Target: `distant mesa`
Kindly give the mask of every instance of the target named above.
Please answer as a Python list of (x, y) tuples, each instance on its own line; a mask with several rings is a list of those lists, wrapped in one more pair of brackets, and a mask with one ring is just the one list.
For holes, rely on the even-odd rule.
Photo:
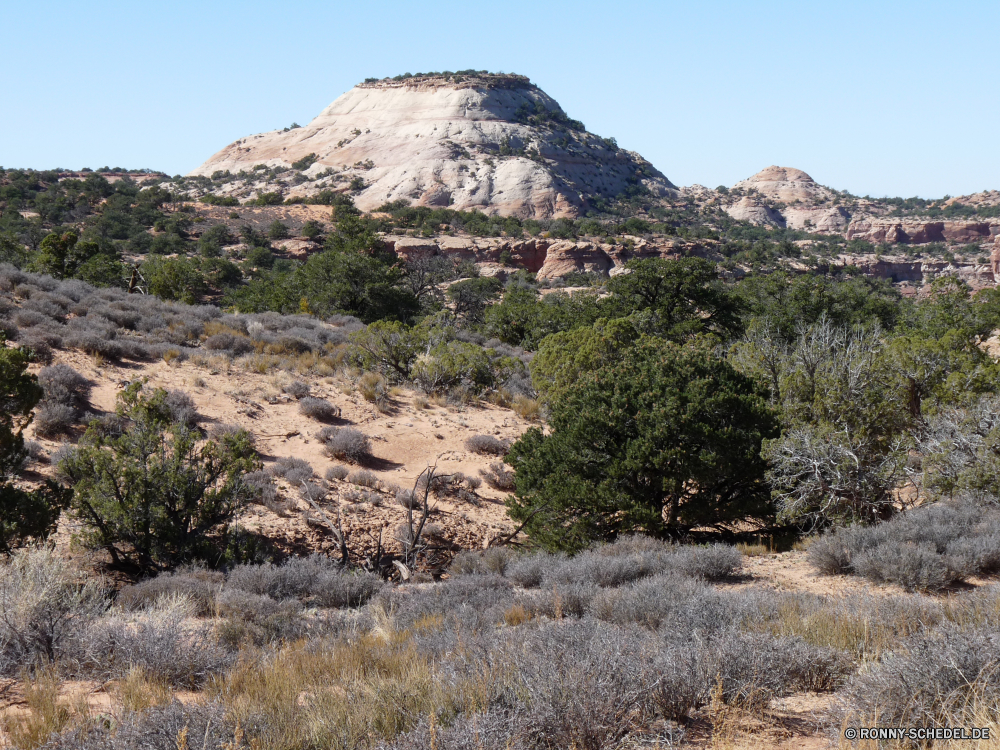
[(559, 104), (524, 76), (471, 71), (369, 79), (342, 95), (306, 126), (245, 137), (222, 149), (190, 174), (202, 176), (293, 168), (297, 171), (253, 184), (235, 181), (212, 192), (244, 200), (268, 190), (278, 190), (284, 198), (310, 195), (325, 189), (352, 190), (357, 206), (366, 212), (398, 199), (412, 204), (536, 218), (575, 217), (616, 198), (630, 189), (643, 188), (660, 197), (677, 193), (674, 185), (639, 154), (619, 148), (615, 142), (587, 132), (583, 124), (568, 117)]

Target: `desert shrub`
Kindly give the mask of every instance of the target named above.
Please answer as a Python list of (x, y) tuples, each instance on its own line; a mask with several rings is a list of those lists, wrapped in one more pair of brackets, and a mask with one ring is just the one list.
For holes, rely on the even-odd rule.
[(415, 491), (408, 489), (398, 489), (395, 494), (396, 502), (402, 507), (406, 509), (415, 509), (421, 507), (421, 499)]
[(536, 552), (538, 553), (518, 557), (508, 563), (506, 575), (509, 579), (526, 588), (531, 588), (540, 586), (548, 571), (562, 560), (563, 556), (550, 554), (546, 552)]
[(494, 462), (490, 464), (488, 469), (481, 469), (480, 473), (490, 487), (499, 491), (510, 492), (514, 490), (516, 486), (516, 476), (514, 471), (509, 469), (501, 462)]
[(606, 588), (596, 595), (591, 604), (591, 613), (598, 619), (618, 624), (638, 624), (654, 629), (667, 626), (675, 630), (686, 628), (690, 630), (713, 630), (738, 615), (736, 609), (719, 618), (724, 606), (716, 593), (699, 582), (672, 574), (667, 574), (644, 579), (630, 585), (618, 588)]
[(311, 390), (309, 385), (303, 381), (295, 380), (288, 384), (283, 388), (284, 392), (297, 399), (300, 399), (309, 395)]
[(816, 540), (808, 549), (809, 561), (821, 572), (827, 574), (854, 574), (879, 582), (896, 583), (910, 590), (937, 591), (971, 575), (987, 575), (995, 571), (1000, 563), (995, 542), (1000, 538), (1000, 512), (967, 502), (953, 504), (939, 502), (910, 510), (875, 526), (856, 526), (838, 529)]
[(374, 606), (392, 614), (394, 624), (398, 628), (409, 628), (420, 622), (433, 621), (440, 618), (442, 629), (478, 630), (484, 627), (492, 628), (503, 620), (504, 612), (516, 601), (511, 582), (497, 575), (469, 575), (442, 582), (415, 596), (405, 589), (386, 587), (375, 599)]
[(18, 550), (0, 564), (0, 654), (0, 673), (9, 674), (20, 669), (66, 656), (82, 633), (107, 607), (104, 583), (97, 580), (82, 581), (78, 573), (52, 550), (40, 548)]
[(336, 608), (362, 605), (382, 589), (383, 581), (373, 574), (346, 571), (331, 559), (316, 555), (305, 558), (289, 558), (280, 567), (272, 564), (236, 567), (226, 581), (226, 588), (238, 590), (257, 595), (266, 595), (274, 599), (298, 598), (313, 603), (317, 606)]
[(209, 570), (198, 566), (186, 566), (174, 571), (160, 574), (139, 583), (127, 586), (120, 591), (116, 601), (123, 610), (130, 611), (152, 607), (162, 599), (181, 597), (188, 599), (194, 605), (196, 613), (200, 616), (207, 616), (214, 613), (217, 599), (224, 583), (224, 576), (221, 572)]
[(307, 396), (299, 399), (299, 412), (306, 416), (321, 421), (331, 421), (340, 417), (341, 412), (339, 408), (322, 399)]
[(704, 547), (690, 547), (679, 550), (675, 556), (674, 568), (686, 575), (710, 581), (721, 581), (732, 577), (737, 574), (742, 566), (742, 554), (735, 547), (721, 544), (717, 544)]
[(192, 398), (185, 392), (178, 390), (168, 390), (165, 398), (164, 403), (168, 411), (172, 422), (192, 427), (197, 423), (198, 419), (197, 409)]
[(837, 650), (813, 646), (796, 637), (774, 637), (768, 634), (744, 632), (730, 628), (717, 634), (711, 643), (716, 670), (722, 690), (721, 695), (726, 703), (746, 706), (751, 708), (766, 707), (773, 699), (803, 690), (829, 690), (839, 686), (851, 669), (850, 660)]
[(362, 469), (350, 474), (349, 481), (357, 485), (369, 488), (376, 488), (380, 482), (378, 478), (373, 472)]
[(475, 435), (468, 438), (465, 442), (465, 446), (470, 452), (487, 455), (501, 456), (506, 455), (509, 446), (503, 441), (491, 435)]
[(484, 574), (489, 573), (504, 576), (511, 562), (515, 559), (515, 554), (506, 547), (495, 547), (480, 551), (473, 551), (469, 550), (460, 552), (454, 559), (448, 571), (453, 575)]
[(246, 337), (227, 332), (212, 334), (202, 343), (207, 350), (231, 352), (234, 356), (248, 353), (254, 350), (252, 342)]
[(32, 440), (24, 442), (24, 449), (27, 455), (26, 459), (26, 463), (45, 463), (49, 460), (44, 448), (41, 443)]
[(940, 630), (914, 636), (905, 640), (892, 650), (883, 654), (880, 660), (851, 679), (843, 692), (850, 718), (857, 720), (877, 719), (880, 726), (960, 726), (980, 716), (992, 715), (992, 708), (1000, 698), (1000, 659), (998, 653), (1000, 638), (995, 630), (971, 631), (947, 626)]
[(363, 463), (371, 457), (371, 446), (369, 438), (363, 433), (353, 428), (341, 428), (327, 438), (324, 448), (327, 454), (335, 458), (357, 464)]
[(364, 372), (357, 382), (358, 390), (366, 401), (374, 404), (381, 409), (386, 407), (390, 398), (389, 386), (388, 382), (381, 374), (373, 372)]
[(36, 433), (45, 436), (54, 436), (66, 433), (78, 419), (85, 405), (91, 386), (90, 382), (70, 367), (64, 364), (56, 365), (42, 368), (38, 375), (39, 383), (43, 387), (44, 396), (35, 420)]
[(298, 488), (299, 495), (304, 499), (315, 502), (325, 497), (327, 493), (327, 488), (316, 482), (309, 481), (307, 482), (302, 482)]
[(238, 647), (249, 641), (258, 646), (276, 642), (294, 640), (309, 635), (317, 635), (316, 629), (310, 634), (310, 625), (302, 615), (304, 605), (296, 599), (285, 599), (277, 601), (266, 595), (259, 595), (236, 589), (227, 589), (219, 596), (219, 614), (226, 619), (220, 629), (220, 639), (232, 647)]
[(263, 470), (259, 470), (245, 474), (243, 480), (251, 489), (253, 493), (253, 501), (272, 508), (278, 497), (278, 491), (271, 474)]
[(253, 500), (254, 490), (241, 478), (261, 466), (246, 431), (203, 442), (200, 435), (183, 424), (172, 423), (163, 389), (146, 394), (138, 381), (125, 388), (118, 396), (117, 418), (126, 424), (110, 431), (97, 420), (91, 422), (77, 450), (62, 460), (58, 469), (73, 484), (75, 509), (84, 525), (83, 540), (89, 545), (106, 550), (116, 565), (127, 563), (142, 571), (151, 572), (194, 560), (219, 557), (212, 537), (226, 532), (232, 519), (244, 504)]
[(38, 375), (38, 381), (43, 390), (45, 400), (49, 402), (64, 404), (80, 407), (84, 404), (91, 388), (91, 383), (84, 377), (67, 365), (63, 364), (57, 364), (52, 366), (42, 368)]
[(964, 578), (964, 572), (956, 567), (953, 560), (937, 552), (933, 544), (907, 542), (897, 546), (882, 545), (854, 557), (851, 564), (852, 572), (876, 583), (895, 583), (908, 590), (938, 591)]
[(231, 750), (239, 745), (236, 727), (228, 720), (224, 707), (217, 703), (194, 703), (186, 706), (175, 700), (167, 705), (154, 707), (140, 712), (128, 711), (114, 722), (93, 722), (51, 738), (42, 746), (46, 750), (134, 750), (139, 747), (145, 750), (177, 750), (183, 737), (186, 748), (188, 737), (201, 750)]
[(59, 435), (66, 434), (77, 421), (79, 411), (71, 405), (56, 403), (43, 403), (36, 412), (34, 422), (36, 434), (45, 437), (55, 437)]
[(524, 739), (543, 737), (554, 747), (602, 748), (616, 746), (629, 732), (632, 726), (627, 716), (634, 711), (642, 712), (646, 701), (644, 661), (649, 657), (649, 644), (640, 634), (611, 629), (600, 623), (582, 621), (567, 623), (558, 628), (538, 628), (509, 634), (495, 650), (499, 661), (515, 668), (524, 696), (523, 715), (517, 718), (516, 732)]
[(550, 618), (558, 619), (568, 617), (581, 618), (587, 612), (593, 599), (600, 590), (592, 584), (570, 583), (549, 588), (544, 588), (532, 593), (530, 599), (522, 600), (523, 604), (532, 616), (543, 615)]
[(349, 469), (342, 465), (335, 465), (328, 468), (325, 473), (325, 479), (329, 482), (336, 480), (343, 480), (349, 475)]
[(529, 421), (537, 421), (541, 416), (541, 406), (537, 400), (528, 397), (518, 392), (514, 397), (511, 408), (520, 417)]
[(84, 672), (109, 679), (125, 677), (132, 669), (141, 668), (153, 679), (180, 688), (195, 688), (232, 663), (234, 656), (217, 644), (210, 624), (191, 620), (197, 606), (184, 596), (163, 598), (143, 609), (132, 611), (113, 611), (103, 618), (92, 623), (81, 643), (81, 655), (77, 657)]
[(283, 477), (291, 484), (296, 486), (312, 478), (314, 474), (312, 466), (305, 460), (293, 457), (280, 457), (267, 470), (271, 475)]

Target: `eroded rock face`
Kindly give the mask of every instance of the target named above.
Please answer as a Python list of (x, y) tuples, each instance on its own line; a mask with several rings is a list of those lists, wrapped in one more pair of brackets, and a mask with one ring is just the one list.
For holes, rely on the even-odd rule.
[(409, 261), (433, 257), (438, 255), (472, 260), (488, 275), (503, 271), (499, 264), (504, 253), (509, 254), (511, 266), (524, 268), (537, 274), (539, 280), (559, 278), (575, 272), (589, 272), (614, 275), (632, 258), (673, 258), (688, 254), (697, 254), (700, 249), (697, 244), (675, 239), (650, 242), (640, 238), (630, 238), (623, 246), (592, 242), (535, 238), (526, 240), (507, 240), (496, 238), (446, 238), (428, 239), (386, 236), (385, 247), (395, 252), (401, 259)]
[(894, 244), (898, 243), (915, 244), (938, 242), (970, 243), (988, 241), (1000, 235), (1000, 220), (986, 221), (949, 221), (897, 220), (868, 218), (853, 221), (848, 225), (846, 236), (848, 240), (857, 238), (876, 244)]
[(743, 197), (736, 203), (727, 206), (725, 210), (734, 220), (745, 221), (758, 226), (779, 226), (783, 227), (787, 224), (781, 213), (761, 202), (750, 197)]
[[(523, 76), (488, 76), (459, 80), (437, 77), (363, 83), (344, 94), (304, 127), (249, 136), (225, 147), (190, 174), (208, 176), (218, 171), (251, 172), (255, 166), (288, 167), (304, 158), (315, 160), (302, 174), (314, 180), (283, 185), (279, 175), (272, 184), (229, 188), (240, 199), (269, 190), (277, 190), (285, 197), (304, 196), (360, 179), (365, 186), (354, 194), (356, 205), (366, 212), (394, 199), (420, 205), (538, 218), (573, 217), (583, 213), (594, 199), (611, 199), (632, 184), (642, 184), (661, 197), (676, 191), (670, 181), (643, 158), (585, 131), (566, 117), (557, 103)], [(321, 178), (330, 168), (337, 173)]]

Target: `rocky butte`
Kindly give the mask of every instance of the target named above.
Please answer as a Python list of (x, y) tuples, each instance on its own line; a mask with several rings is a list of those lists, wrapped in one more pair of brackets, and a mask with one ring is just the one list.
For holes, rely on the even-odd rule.
[[(267, 180), (233, 183), (214, 193), (244, 199), (275, 189), (286, 199), (352, 184), (356, 205), (367, 212), (396, 199), (419, 205), (537, 218), (575, 217), (637, 185), (660, 197), (676, 193), (675, 186), (639, 154), (619, 148), (614, 141), (588, 133), (581, 122), (570, 119), (556, 101), (523, 76), (474, 72), (470, 74), (426, 75), (365, 81), (338, 98), (306, 126), (245, 137), (223, 148), (190, 175), (269, 173)], [(291, 185), (273, 177), (274, 169), (293, 167), (306, 179)]]

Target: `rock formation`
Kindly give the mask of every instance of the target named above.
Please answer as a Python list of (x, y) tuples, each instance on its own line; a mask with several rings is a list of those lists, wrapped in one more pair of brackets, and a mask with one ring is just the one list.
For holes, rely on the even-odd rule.
[[(324, 189), (345, 189), (350, 182), (358, 208), (370, 211), (389, 201), (403, 200), (415, 205), (481, 210), (485, 213), (543, 218), (578, 216), (594, 203), (613, 199), (630, 186), (642, 185), (658, 196), (676, 192), (669, 180), (638, 154), (618, 148), (614, 141), (587, 132), (582, 124), (568, 118), (557, 103), (523, 76), (479, 74), (467, 76), (459, 75), (365, 81), (343, 94), (306, 126), (245, 137), (221, 150), (192, 172), (193, 177), (245, 173), (248, 179), (229, 182), (212, 192), (244, 199), (274, 189), (285, 198), (310, 195)], [(254, 173), (268, 176), (254, 183)]]
[(496, 238), (423, 238), (386, 236), (386, 247), (407, 261), (423, 259), (441, 255), (468, 260), (479, 264), (485, 274), (501, 271), (501, 254), (509, 254), (511, 266), (521, 267), (537, 274), (537, 279), (552, 279), (576, 272), (589, 272), (614, 275), (631, 259), (655, 257), (668, 258), (700, 253), (705, 250), (698, 244), (673, 238), (650, 241), (639, 238), (627, 238), (624, 244), (534, 238), (525, 240), (512, 240)]
[(738, 221), (745, 221), (758, 226), (786, 226), (785, 218), (781, 213), (759, 200), (746, 196), (735, 203), (725, 207), (725, 211), (734, 219)]
[(766, 198), (788, 204), (797, 202), (807, 203), (830, 200), (834, 197), (833, 191), (815, 182), (812, 177), (800, 170), (786, 167), (770, 166), (754, 175), (737, 183), (733, 187), (749, 191), (753, 190)]
[(934, 242), (970, 243), (988, 241), (1000, 235), (1000, 219), (981, 221), (958, 220), (954, 221), (938, 221), (914, 219), (901, 220), (894, 219), (865, 218), (851, 222), (847, 229), (846, 239), (860, 239), (876, 244), (918, 244)]

